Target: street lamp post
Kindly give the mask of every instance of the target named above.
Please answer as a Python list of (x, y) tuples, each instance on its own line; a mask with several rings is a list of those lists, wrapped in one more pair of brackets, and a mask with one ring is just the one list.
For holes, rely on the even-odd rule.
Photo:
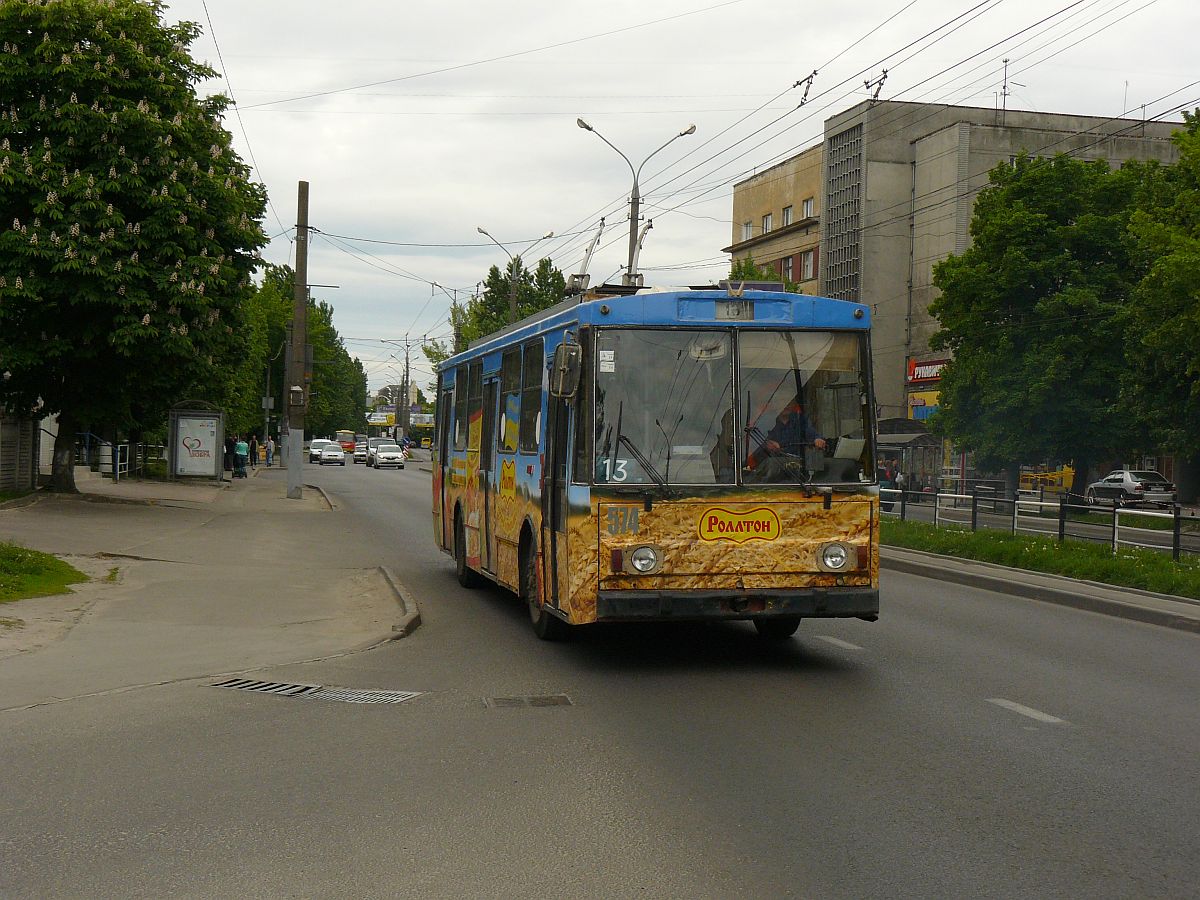
[(675, 140), (681, 137), (693, 134), (696, 130), (695, 123), (680, 132), (650, 154), (635, 168), (627, 156), (582, 118), (577, 118), (578, 127), (593, 133), (622, 157), (630, 168), (633, 178), (630, 202), (631, 207), (627, 265), (623, 284), (636, 285), (636, 261), (638, 245), (637, 226), (640, 210), (640, 195), (639, 182), (640, 172), (645, 163), (668, 146)]
[[(492, 235), (480, 226), (477, 231), (488, 238), (505, 252), (510, 260), (511, 268), (509, 306), (510, 315), (509, 324), (517, 322), (517, 283), (520, 255), (514, 257), (512, 253)], [(526, 254), (535, 245), (554, 236), (554, 232), (550, 231), (531, 243), (526, 249)]]

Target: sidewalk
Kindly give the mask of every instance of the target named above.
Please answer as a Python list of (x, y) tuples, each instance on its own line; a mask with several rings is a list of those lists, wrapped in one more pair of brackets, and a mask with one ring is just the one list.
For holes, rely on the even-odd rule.
[(0, 710), (130, 687), (247, 670), (340, 653), (387, 639), (406, 614), (400, 594), (379, 566), (380, 550), (318, 491), (306, 488), (303, 500), (287, 500), (285, 470), (272, 469), (233, 483), (204, 485), (139, 482), (85, 484), (90, 493), (78, 496), (40, 495), (29, 505), (0, 509), (0, 539), (62, 556), (94, 578), (70, 595), (0, 604)]

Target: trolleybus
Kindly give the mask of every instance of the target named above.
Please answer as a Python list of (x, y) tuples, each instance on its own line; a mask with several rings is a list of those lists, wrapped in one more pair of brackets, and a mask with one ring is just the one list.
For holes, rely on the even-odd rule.
[(482, 339), (439, 365), (433, 479), (433, 522), (436, 545), (454, 557), (459, 583), (469, 587), (492, 581), (515, 592), (528, 607), (534, 630), (543, 639), (560, 639), (582, 624), (618, 621), (750, 620), (764, 638), (788, 638), (806, 617), (853, 617), (874, 622), (878, 614), (879, 487), (874, 466), (875, 409), (870, 366), (870, 310), (858, 303), (772, 290), (737, 289), (662, 289), (601, 286)]

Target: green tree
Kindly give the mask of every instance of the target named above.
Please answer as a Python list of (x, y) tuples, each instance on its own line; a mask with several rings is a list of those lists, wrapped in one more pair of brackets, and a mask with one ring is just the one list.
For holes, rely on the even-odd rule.
[(728, 278), (729, 282), (749, 281), (782, 282), (786, 290), (792, 292), (799, 292), (799, 284), (785, 278), (770, 265), (760, 266), (756, 264), (751, 254), (746, 257), (732, 260), (731, 269)]
[[(546, 258), (541, 259), (533, 273), (524, 267), (519, 256), (513, 259), (503, 272), (494, 265), (490, 269), (482, 292), (468, 301), (466, 305), (451, 310), (451, 326), (461, 337), (465, 344), (501, 329), (509, 324), (511, 312), (510, 295), (513, 276), (517, 279), (517, 312), (518, 320), (550, 307), (563, 300), (566, 293), (566, 281), (561, 272)], [(422, 346), (422, 351), (434, 368), (454, 353), (453, 344), (432, 339)]]
[(1131, 303), (1125, 309), (1120, 332), (1126, 344), (1127, 363), (1122, 392), (1122, 406), (1139, 424), (1143, 449), (1163, 448), (1183, 454), (1185, 462), (1177, 476), (1182, 498), (1190, 502), (1197, 496), (1197, 476), (1200, 471), (1200, 115), (1185, 114), (1185, 127), (1173, 137), (1181, 152), (1178, 164), (1153, 171), (1154, 177), (1145, 190), (1130, 223), (1134, 257), (1145, 274), (1133, 290)]
[(170, 403), (209, 392), (245, 353), (244, 304), (254, 289), (249, 278), (265, 240), (260, 224), (266, 194), (234, 151), (219, 118), (229, 103), (225, 97), (197, 98), (195, 86), (216, 73), (191, 58), (188, 48), (199, 32), (195, 24), (164, 25), (160, 0), (49, 0), (0, 4), (0, 171), (0, 329), (0, 400), (21, 413), (60, 414), (52, 486), (74, 491), (72, 457), (74, 434), (82, 427), (113, 427), (134, 431), (160, 424)]
[(360, 361), (350, 357), (332, 321), (333, 307), (324, 301), (310, 302), (307, 321), (308, 341), (313, 347), (313, 368), (309, 406), (306, 416), (306, 427), (311, 435), (331, 435), (339, 429), (361, 430), (365, 427), (367, 402), (367, 378)]
[(972, 244), (964, 253), (936, 264), (933, 278), (942, 295), (929, 307), (941, 326), (930, 346), (953, 351), (953, 359), (942, 371), (940, 409), (930, 422), (933, 429), (974, 454), (983, 470), (1006, 470), (1013, 484), (1020, 462), (1051, 459), (1074, 460), (1078, 485), (1091, 462), (1114, 453), (1129, 442), (1129, 421), (1117, 404), (1124, 359), (1124, 343), (1116, 327), (1136, 277), (1124, 238), (1133, 202), (1147, 169), (1136, 164), (1112, 172), (1104, 162), (1083, 162), (1063, 155), (1050, 160), (1022, 157), (991, 172), (989, 185), (979, 194), (971, 226)]

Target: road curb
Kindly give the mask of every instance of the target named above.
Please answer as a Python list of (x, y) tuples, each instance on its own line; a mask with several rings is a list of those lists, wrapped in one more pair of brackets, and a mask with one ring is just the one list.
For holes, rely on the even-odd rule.
[(387, 566), (380, 566), (379, 570), (392, 589), (401, 608), (402, 612), (400, 621), (395, 625), (389, 639), (396, 640), (409, 636), (421, 625), (421, 617), (418, 604), (415, 598), (394, 573)]
[[(917, 559), (888, 558), (885, 545), (880, 560), (881, 568), (994, 591), (1016, 596), (1194, 633), (1200, 633), (1200, 617), (1192, 617), (1136, 601), (1140, 599), (1191, 606), (1190, 600), (1129, 590), (1129, 602), (1088, 592), (1090, 582), (1077, 582), (1078, 587), (1072, 588), (1015, 581), (1000, 572), (993, 574), (981, 571), (962, 571), (946, 563), (976, 563), (972, 561), (904, 549), (904, 553), (920, 555)], [(1102, 590), (1125, 590), (1104, 585), (1094, 585)], [(1028, 573), (1023, 570), (1010, 570), (1035, 575), (1042, 573)]]
[(0, 510), (21, 508), (32, 505), (40, 501), (45, 496), (49, 496), (49, 494), (44, 494), (40, 488), (24, 496), (11, 499), (6, 501), (0, 502)]
[(304, 484), (303, 487), (317, 491), (320, 495), (331, 511), (337, 508), (333, 501), (323, 488), (318, 485), (312, 484)]

